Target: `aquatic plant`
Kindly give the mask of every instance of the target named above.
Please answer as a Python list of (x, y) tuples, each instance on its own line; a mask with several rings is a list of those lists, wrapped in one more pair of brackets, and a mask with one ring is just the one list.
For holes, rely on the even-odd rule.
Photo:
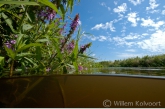
[[(82, 34), (78, 24), (80, 18), (79, 14), (76, 14), (70, 25), (70, 29), (67, 34), (63, 34), (67, 25), (65, 21), (65, 16), (69, 9), (72, 12), (74, 0), (65, 1), (65, 0), (40, 0), (36, 1), (31, 1), (27, 2), (21, 1), (21, 5), (19, 1), (0, 1), (1, 20), (0, 25), (0, 35), (1, 39), (0, 48), (1, 65), (1, 69), (9, 69), (10, 71), (9, 77), (13, 77), (13, 72), (17, 71), (21, 71), (24, 76), (25, 73), (29, 75), (34, 74), (47, 74), (63, 72), (62, 73), (74, 72), (78, 72), (78, 62), (83, 58), (87, 60), (92, 57), (90, 57), (83, 53), (91, 46), (91, 43), (84, 45), (84, 48), (79, 48), (79, 44), (80, 38), (83, 34)], [(71, 37), (77, 32), (77, 37), (75, 38)]]

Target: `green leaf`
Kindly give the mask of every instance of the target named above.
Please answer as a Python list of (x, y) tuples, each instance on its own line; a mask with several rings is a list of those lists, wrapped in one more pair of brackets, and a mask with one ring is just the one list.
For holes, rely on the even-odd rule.
[(11, 4), (24, 5), (40, 5), (36, 2), (24, 1), (0, 1), (0, 5), (5, 4)]
[(3, 67), (5, 63), (4, 62), (4, 57), (1, 57), (0, 55), (0, 68), (4, 68)]
[(7, 53), (9, 57), (13, 59), (14, 60), (16, 55), (15, 52), (11, 49), (5, 46), (4, 46)]
[(55, 23), (56, 19), (55, 21), (50, 23), (50, 24), (47, 25), (45, 30), (47, 30), (44, 32), (47, 32), (53, 28), (55, 27)]
[(77, 60), (78, 54), (78, 41), (77, 39), (75, 46), (75, 47), (71, 55), (71, 58), (74, 66), (77, 72), (78, 70)]
[(47, 0), (38, 0), (38, 2), (39, 2), (50, 7), (61, 16), (62, 16), (62, 15), (53, 3)]
[(33, 56), (35, 54), (29, 53), (19, 53), (21, 54), (17, 54), (16, 57), (17, 59), (28, 56)]
[(5, 4), (0, 4), (0, 7), (4, 5)]
[(25, 31), (31, 29), (33, 26), (29, 24), (24, 24), (23, 27), (24, 32)]
[(93, 59), (97, 59), (83, 54), (79, 54), (78, 56), (88, 58)]
[[(24, 10), (26, 15), (30, 22), (32, 22), (32, 21), (28, 13), (23, 5), (21, 5), (23, 10)], [(31, 12), (33, 12), (32, 10)]]
[(68, 71), (67, 70), (66, 66), (63, 66), (63, 74), (67, 74)]
[(41, 47), (39, 46), (37, 47), (36, 48), (36, 58), (37, 60), (41, 60), (42, 55), (41, 51)]
[(60, 63), (62, 60), (62, 56), (61, 52), (60, 47), (58, 44), (58, 42), (57, 38), (54, 38), (53, 41), (53, 43), (57, 51), (57, 56), (59, 60)]
[(24, 57), (26, 60), (35, 66), (37, 66), (37, 65), (32, 59), (25, 57)]
[(25, 45), (22, 47), (16, 50), (16, 52), (20, 52), (31, 47), (36, 46), (41, 46), (41, 44), (39, 43), (31, 43), (26, 45)]
[[(25, 20), (27, 11), (28, 10), (28, 6), (26, 6), (24, 10), (23, 16), (22, 17), (19, 23), (19, 26), (18, 31), (21, 31), (22, 25)], [(22, 5), (22, 7), (23, 7), (23, 6)]]
[[(13, 16), (19, 19), (20, 21), (21, 18), (15, 13), (14, 13), (11, 11), (12, 9), (11, 10), (7, 9), (2, 9), (2, 11), (5, 11), (9, 13)], [(14, 7), (14, 8), (16, 7), (12, 6), (10, 7)], [(18, 6), (17, 5), (17, 7), (18, 7)]]
[(47, 39), (37, 39), (36, 42), (49, 42), (49, 40)]
[(35, 23), (36, 21), (35, 16), (37, 15), (33, 12), (32, 8), (29, 8), (28, 13), (26, 14), (28, 14), (30, 19), (28, 20), (31, 20), (32, 23)]
[(23, 36), (23, 34), (18, 34), (18, 35), (15, 46), (17, 47), (15, 48), (19, 48), (19, 46), (22, 42)]
[(1, 14), (5, 21), (8, 25), (12, 31), (13, 33), (17, 33), (16, 29), (15, 31), (12, 24), (12, 20), (6, 15), (3, 13), (1, 13)]
[(73, 9), (74, 0), (71, 0), (70, 5), (71, 13)]
[(67, 8), (70, 8), (70, 12), (72, 12), (74, 0), (68, 0), (67, 4)]
[(62, 4), (61, 3), (60, 8), (62, 12), (63, 18), (65, 18), (65, 10)]
[(78, 54), (79, 50), (78, 52), (78, 43), (80, 39), (80, 35), (81, 37), (80, 32), (82, 30), (79, 29), (78, 31), (77, 38), (76, 42), (75, 47), (71, 55), (71, 57), (73, 64), (75, 67), (76, 71), (78, 71), (78, 66), (77, 62)]

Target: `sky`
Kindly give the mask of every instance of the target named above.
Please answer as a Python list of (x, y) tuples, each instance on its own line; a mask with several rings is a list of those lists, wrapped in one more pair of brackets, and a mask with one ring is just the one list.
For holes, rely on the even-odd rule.
[(146, 55), (156, 55), (165, 53), (165, 0), (81, 0), (78, 4), (74, 4), (72, 15), (73, 16), (79, 13), (80, 17), (81, 27), (83, 33), (89, 33), (93, 35), (86, 34), (82, 37), (81, 44), (85, 44), (92, 41), (92, 45), (89, 51), (91, 56), (95, 57), (100, 61), (109, 61), (120, 60), (138, 56), (142, 57)]

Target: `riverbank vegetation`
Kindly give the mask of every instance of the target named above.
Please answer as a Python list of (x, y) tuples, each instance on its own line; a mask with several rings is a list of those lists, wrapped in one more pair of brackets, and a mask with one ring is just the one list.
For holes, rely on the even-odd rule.
[(137, 57), (120, 60), (110, 61), (102, 61), (98, 63), (103, 67), (165, 67), (165, 54), (161, 54), (161, 55), (148, 56), (148, 55), (141, 57)]
[[(80, 27), (79, 23), (80, 15), (76, 14), (74, 18), (70, 18), (70, 24), (66, 23), (67, 15), (72, 12), (73, 8), (74, 2), (80, 2), (80, 0), (67, 0), (69, 1), (63, 0), (43, 0), (9, 1), (5, 1), (1, 0), (0, 3), (0, 74), (3, 75), (5, 71), (9, 72), (9, 76), (12, 77), (14, 72), (18, 71), (21, 72), (19, 75), (34, 75), (32, 74), (38, 75), (58, 73), (63, 74), (76, 72), (80, 72), (82, 70), (90, 68), (91, 63), (92, 63), (94, 58), (90, 57), (86, 51), (91, 46), (91, 42), (79, 45), (79, 42), (84, 33), (82, 33)], [(70, 28), (69, 31), (66, 27)]]

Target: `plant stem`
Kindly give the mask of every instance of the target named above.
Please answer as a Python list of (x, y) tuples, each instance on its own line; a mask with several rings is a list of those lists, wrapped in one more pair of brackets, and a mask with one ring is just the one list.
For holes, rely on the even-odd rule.
[[(70, 30), (69, 33), (66, 38), (64, 43), (62, 45), (60, 49), (60, 52), (62, 50), (67, 42), (71, 37), (71, 35), (72, 35), (74, 31), (72, 30)], [(52, 55), (49, 62), (48, 63), (48, 67), (50, 65), (53, 59), (53, 57), (54, 59), (57, 54), (58, 53), (56, 53), (54, 54), (52, 54)]]
[(13, 73), (14, 60), (12, 60), (10, 70), (10, 75), (8, 76), (12, 77)]

